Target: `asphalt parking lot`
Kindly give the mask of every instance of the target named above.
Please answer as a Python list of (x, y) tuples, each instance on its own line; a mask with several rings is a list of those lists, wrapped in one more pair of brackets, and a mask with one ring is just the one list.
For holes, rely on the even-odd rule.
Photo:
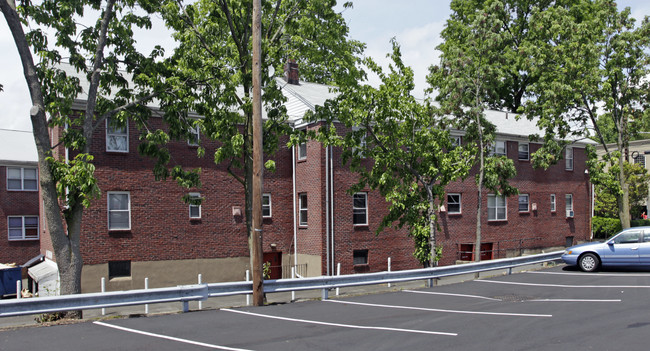
[(393, 350), (398, 349), (421, 350), (442, 349), (465, 350), (622, 350), (647, 350), (650, 342), (650, 271), (608, 271), (596, 273), (585, 273), (562, 266), (552, 268), (414, 290), (356, 296), (322, 301), (317, 300), (260, 307), (230, 308), (141, 318), (113, 319), (37, 328), (20, 328), (0, 332), (0, 350), (44, 349), (61, 350), (198, 350), (211, 349), (234, 350)]

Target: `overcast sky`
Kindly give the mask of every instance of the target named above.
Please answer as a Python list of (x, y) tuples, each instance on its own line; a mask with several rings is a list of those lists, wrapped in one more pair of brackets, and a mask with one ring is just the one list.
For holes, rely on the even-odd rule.
[[(351, 37), (367, 44), (366, 55), (373, 57), (380, 65), (388, 62), (385, 56), (391, 51), (390, 40), (394, 36), (401, 45), (404, 62), (414, 69), (416, 88), (413, 94), (417, 97), (424, 97), (425, 79), (429, 65), (438, 63), (438, 54), (434, 48), (440, 43), (439, 35), (450, 13), (448, 0), (356, 0), (352, 9), (345, 10), (344, 15), (350, 28)], [(3, 17), (0, 21), (0, 84), (4, 84), (4, 92), (0, 92), (0, 129), (31, 130), (28, 110), (31, 105), (18, 54), (5, 21)], [(650, 13), (650, 0), (619, 0), (619, 8), (630, 6), (632, 15), (639, 20)], [(172, 45), (173, 41), (166, 35), (160, 39), (160, 29), (136, 37), (145, 50), (162, 41), (163, 45)]]

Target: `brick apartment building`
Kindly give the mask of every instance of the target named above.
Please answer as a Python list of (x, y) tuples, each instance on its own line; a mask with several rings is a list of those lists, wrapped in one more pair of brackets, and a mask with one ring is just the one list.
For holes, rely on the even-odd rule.
[(1, 129), (0, 134), (0, 263), (15, 263), (21, 266), (40, 254), (40, 248), (39, 191), (36, 147), (30, 133), (18, 131)]
[[(98, 128), (92, 145), (97, 180), (102, 194), (83, 215), (81, 248), (83, 257), (82, 289), (86, 292), (99, 290), (101, 277), (106, 277), (109, 290), (142, 288), (147, 276), (152, 287), (194, 283), (198, 273), (202, 274), (204, 282), (243, 280), (249, 262), (245, 221), (243, 187), (228, 174), (224, 166), (214, 164), (211, 157), (197, 158), (195, 143), (175, 142), (170, 145), (172, 157), (188, 168), (201, 168), (202, 187), (186, 191), (171, 181), (154, 181), (153, 162), (137, 152), (139, 136), (134, 124), (122, 128)], [(351, 195), (346, 192), (357, 177), (342, 164), (340, 148), (323, 148), (316, 140), (294, 148), (287, 148), (284, 142), (274, 157), (277, 171), (264, 173), (263, 248), (265, 258), (275, 266), (297, 266), (299, 273), (308, 276), (334, 274), (339, 262), (342, 274), (369, 272), (386, 270), (389, 256), (394, 270), (418, 268), (419, 264), (412, 255), (413, 243), (406, 230), (388, 229), (376, 235), (377, 226), (387, 211), (387, 203), (377, 192), (366, 191)], [(540, 132), (527, 120), (517, 121), (506, 113), (491, 112), (487, 115), (499, 131), (495, 151), (514, 159), (518, 174), (512, 182), (522, 194), (504, 199), (485, 193), (482, 231), (484, 259), (518, 255), (522, 250), (564, 246), (572, 242), (588, 240), (590, 236), (591, 203), (589, 178), (585, 171), (585, 152), (583, 144), (574, 144), (567, 149), (565, 160), (545, 171), (531, 168), (530, 156), (540, 145), (528, 142), (528, 135)], [(441, 208), (439, 241), (444, 246), (441, 265), (453, 264), (459, 260), (470, 260), (475, 234), (477, 194), (473, 176), (464, 181), (449, 185), (446, 205)], [(318, 124), (303, 122), (304, 112), (333, 96), (327, 86), (303, 82), (293, 84), (282, 83), (293, 128), (318, 128)], [(184, 204), (180, 198), (187, 193), (205, 198), (201, 206)], [(216, 148), (216, 144), (198, 136), (199, 142), (209, 156)], [(48, 257), (52, 256), (49, 238), (43, 238), (41, 252)], [(152, 128), (163, 128), (162, 121), (154, 116), (150, 122)], [(287, 277), (279, 268), (272, 271), (272, 278)], [(83, 101), (79, 99), (77, 108), (83, 108)]]

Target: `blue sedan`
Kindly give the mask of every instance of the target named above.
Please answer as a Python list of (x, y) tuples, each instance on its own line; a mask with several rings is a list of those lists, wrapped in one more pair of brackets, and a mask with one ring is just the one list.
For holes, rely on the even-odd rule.
[(561, 257), (564, 262), (569, 265), (576, 265), (582, 270), (586, 272), (592, 272), (597, 270), (601, 267), (632, 267), (643, 266), (650, 267), (650, 227), (635, 227), (621, 231), (604, 242), (596, 242), (581, 244), (568, 248)]

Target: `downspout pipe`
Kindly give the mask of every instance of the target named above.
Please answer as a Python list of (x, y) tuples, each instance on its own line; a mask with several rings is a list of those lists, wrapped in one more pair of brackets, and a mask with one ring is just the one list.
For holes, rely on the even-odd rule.
[(329, 170), (330, 179), (329, 183), (330, 187), (330, 199), (331, 227), (330, 225), (331, 235), (332, 267), (332, 271), (334, 271), (335, 264), (335, 227), (334, 204), (334, 179), (333, 174), (334, 176), (333, 159), (333, 148), (334, 147), (330, 146), (329, 159), (329, 164), (330, 172)]
[(331, 275), (334, 271), (330, 268), (333, 260), (330, 259), (331, 254), (330, 247), (329, 232), (330, 234), (330, 210), (329, 205), (330, 201), (329, 196), (329, 187), (330, 189), (329, 178), (328, 162), (329, 156), (329, 147), (325, 147), (325, 178), (326, 182), (325, 197), (325, 209), (326, 211), (325, 216), (326, 229), (325, 227), (326, 247), (326, 275)]
[(296, 199), (297, 195), (296, 190), (296, 150), (294, 145), (291, 149), (292, 153), (292, 169), (293, 203), (293, 230), (294, 252), (294, 265), (296, 268), (298, 263), (297, 258), (297, 230)]

